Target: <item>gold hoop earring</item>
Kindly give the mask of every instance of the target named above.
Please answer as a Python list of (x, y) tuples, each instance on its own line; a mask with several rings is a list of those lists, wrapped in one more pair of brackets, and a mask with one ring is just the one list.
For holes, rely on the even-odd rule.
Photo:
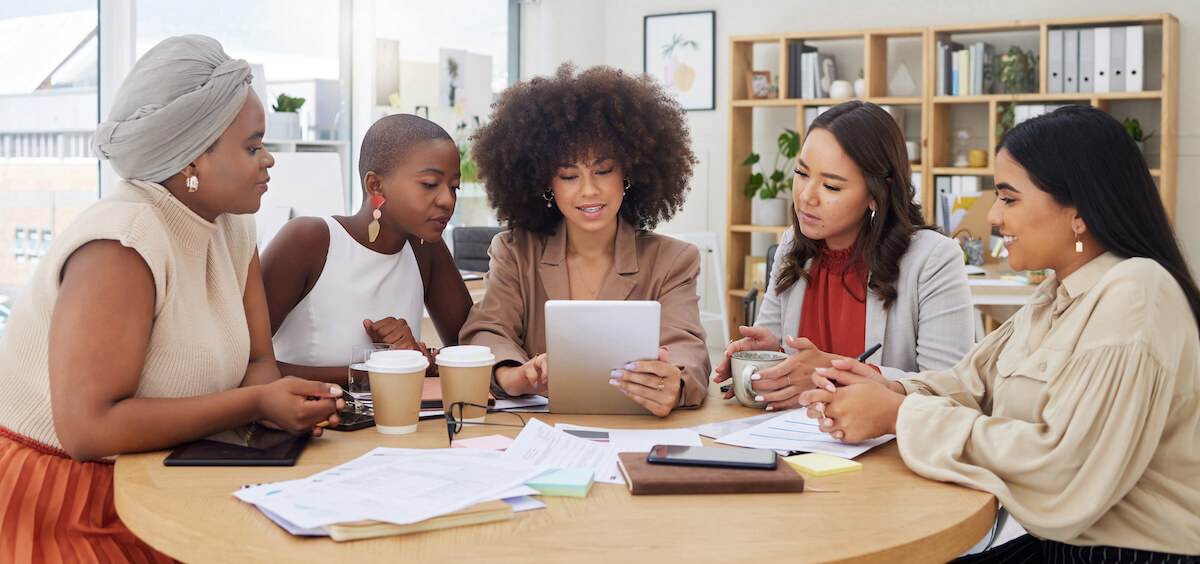
[(627, 176), (625, 179), (624, 177), (624, 191), (627, 191), (626, 192), (630, 189), (631, 185), (631, 183)]
[(185, 183), (187, 189), (189, 193), (193, 193), (199, 190), (199, 185), (198, 176), (188, 176)]
[(874, 225), (876, 216), (876, 211), (875, 209), (871, 209), (870, 217), (869, 220), (871, 225)]
[(552, 208), (554, 199), (553, 193), (551, 190), (547, 190), (543, 195), (543, 198), (546, 202), (546, 208)]

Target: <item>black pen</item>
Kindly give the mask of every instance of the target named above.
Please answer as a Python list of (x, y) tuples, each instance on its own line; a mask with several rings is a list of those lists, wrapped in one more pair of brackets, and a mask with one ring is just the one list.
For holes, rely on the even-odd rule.
[(870, 347), (864, 352), (856, 358), (857, 361), (862, 362), (864, 361), (881, 348), (882, 344), (880, 343), (876, 343)]

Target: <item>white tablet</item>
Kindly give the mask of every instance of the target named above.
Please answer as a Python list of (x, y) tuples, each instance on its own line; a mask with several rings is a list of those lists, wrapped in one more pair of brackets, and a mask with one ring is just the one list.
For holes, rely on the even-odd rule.
[(612, 369), (622, 369), (629, 361), (657, 359), (659, 346), (661, 304), (656, 301), (608, 301), (548, 300), (545, 306), (549, 409), (553, 413), (592, 414), (649, 414), (649, 410), (639, 405), (609, 383)]

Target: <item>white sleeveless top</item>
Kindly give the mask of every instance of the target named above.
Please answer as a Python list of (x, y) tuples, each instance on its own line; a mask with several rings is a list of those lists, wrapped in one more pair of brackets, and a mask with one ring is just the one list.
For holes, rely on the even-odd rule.
[(349, 363), (353, 344), (369, 344), (371, 340), (363, 327), (363, 319), (377, 320), (388, 317), (404, 319), (419, 343), (424, 309), (423, 282), (411, 245), (407, 244), (395, 255), (382, 254), (364, 247), (351, 237), (335, 218), (325, 217), (329, 233), (329, 248), (322, 273), (310, 291), (286, 317), (273, 337), (276, 360), (302, 366), (344, 366)]

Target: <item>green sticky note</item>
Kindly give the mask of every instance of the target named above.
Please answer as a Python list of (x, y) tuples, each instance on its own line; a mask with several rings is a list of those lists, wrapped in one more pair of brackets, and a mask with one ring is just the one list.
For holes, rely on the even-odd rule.
[(586, 497), (594, 481), (594, 473), (592, 469), (578, 468), (562, 469), (546, 473), (531, 480), (525, 484), (537, 490), (543, 495), (581, 498)]

